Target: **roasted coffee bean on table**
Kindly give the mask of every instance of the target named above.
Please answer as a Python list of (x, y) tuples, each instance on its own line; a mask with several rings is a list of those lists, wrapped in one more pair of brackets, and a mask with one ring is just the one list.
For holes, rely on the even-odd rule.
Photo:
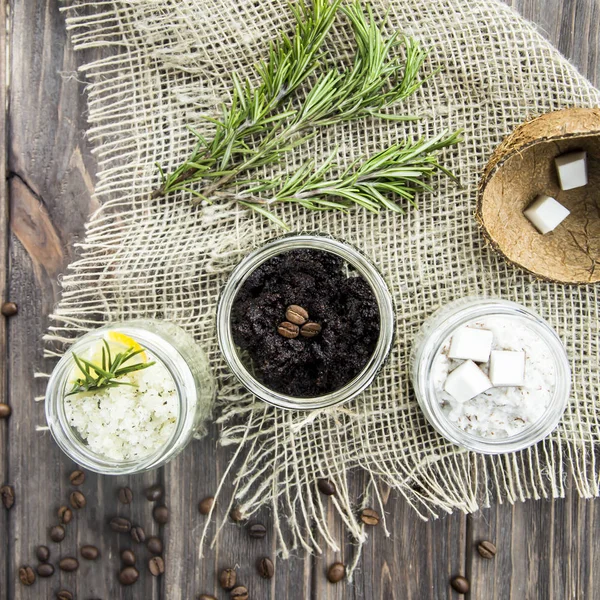
[(70, 523), (73, 517), (73, 512), (66, 506), (61, 506), (58, 510), (58, 516), (60, 524), (66, 524)]
[(41, 545), (36, 548), (36, 556), (40, 562), (46, 562), (49, 560), (50, 556), (50, 551), (48, 547), (44, 545)]
[(95, 560), (99, 557), (99, 552), (98, 548), (92, 545), (85, 545), (80, 548), (80, 553), (83, 558), (87, 560)]
[(146, 537), (144, 529), (140, 526), (136, 525), (131, 528), (130, 533), (131, 537), (135, 542), (140, 543), (144, 543), (146, 539)]
[(163, 485), (156, 484), (151, 486), (145, 490), (145, 495), (148, 500), (153, 502), (159, 500), (163, 497), (164, 491)]
[(123, 504), (129, 504), (132, 502), (133, 498), (133, 493), (131, 489), (127, 487), (123, 487), (119, 489), (118, 493), (118, 497), (119, 501)]
[(257, 539), (261, 539), (265, 537), (267, 533), (265, 526), (259, 523), (254, 523), (249, 525), (247, 529), (248, 531), (248, 535), (252, 538)]
[(50, 530), (50, 537), (53, 542), (59, 543), (63, 541), (65, 537), (65, 528), (60, 525), (56, 525), (58, 526), (53, 526)]
[(86, 507), (86, 499), (83, 493), (79, 491), (75, 491), (70, 494), (70, 502), (72, 507), (76, 509), (80, 509)]
[(14, 488), (10, 485), (3, 485), (0, 489), (0, 495), (2, 502), (3, 506), (8, 510), (10, 510), (14, 504), (15, 500), (15, 495)]
[(135, 565), (136, 559), (135, 554), (132, 550), (128, 549), (126, 549), (122, 551), (120, 555), (122, 560), (124, 564), (128, 566), (132, 566)]
[(0, 311), (3, 316), (8, 317), (15, 316), (18, 312), (18, 305), (13, 302), (3, 302), (0, 308)]
[(78, 560), (74, 557), (65, 557), (59, 561), (59, 568), (63, 571), (68, 572), (72, 572), (78, 569), (79, 565)]
[(345, 565), (339, 562), (336, 562), (329, 567), (327, 574), (327, 579), (332, 583), (337, 583), (341, 581), (341, 580), (345, 578), (346, 572)]
[(478, 552), (482, 558), (487, 559), (493, 559), (497, 552), (496, 546), (490, 541), (484, 540), (479, 543), (477, 547)]
[(286, 317), (287, 321), (300, 326), (305, 324), (309, 317), (308, 312), (304, 308), (297, 305), (290, 305), (286, 311)]
[(23, 566), (19, 568), (19, 579), (23, 585), (30, 586), (34, 583), (36, 578), (35, 573), (30, 566)]
[(271, 579), (274, 575), (274, 566), (272, 561), (267, 557), (262, 557), (257, 562), (257, 570), (260, 576), (265, 579)]
[(146, 544), (149, 551), (153, 554), (162, 554), (163, 550), (163, 544), (161, 539), (155, 536), (149, 537)]
[(299, 326), (287, 321), (283, 321), (285, 322), (280, 323), (277, 330), (280, 335), (285, 338), (292, 339), (297, 338), (300, 332)]
[(134, 584), (138, 580), (139, 576), (139, 571), (135, 567), (131, 566), (127, 566), (121, 570), (118, 577), (119, 581), (122, 585), (127, 586)]
[(57, 592), (56, 596), (57, 600), (74, 600), (74, 598), (73, 594), (69, 591), (65, 590), (60, 590), (62, 591)]
[(132, 525), (130, 521), (126, 518), (122, 517), (115, 517), (110, 520), (109, 525), (112, 530), (119, 533), (130, 533)]
[(229, 515), (232, 521), (236, 522), (237, 523), (243, 520), (243, 516), (241, 511), (239, 507), (233, 507), (230, 512)]
[(85, 474), (83, 471), (79, 470), (75, 470), (70, 474), (69, 479), (71, 484), (75, 486), (79, 486), (83, 484), (85, 480)]
[(462, 576), (455, 576), (451, 581), (451, 587), (457, 592), (461, 594), (465, 594), (469, 592), (470, 586), (468, 580)]
[(318, 336), (321, 332), (322, 328), (320, 324), (312, 322), (308, 322), (300, 328), (300, 335), (306, 338), (312, 338)]
[(11, 414), (11, 408), (8, 404), (4, 403), (0, 403), (0, 419), (4, 419), (8, 418)]
[(329, 479), (322, 478), (317, 481), (318, 488), (321, 493), (328, 496), (335, 495), (337, 490), (335, 484)]
[(215, 501), (213, 497), (207, 497), (199, 502), (198, 509), (201, 515), (208, 515), (213, 506)]
[(50, 577), (54, 574), (55, 570), (54, 566), (50, 563), (44, 562), (37, 566), (36, 570), (39, 576), (45, 578)]
[(376, 510), (369, 508), (364, 508), (360, 514), (361, 521), (366, 525), (371, 526), (375, 526), (379, 524), (380, 520), (380, 516)]
[(169, 516), (167, 507), (163, 505), (157, 506), (153, 509), (153, 516), (155, 521), (159, 524), (163, 525), (167, 523)]
[(153, 576), (157, 577), (165, 573), (165, 566), (163, 558), (160, 556), (155, 556), (150, 558), (148, 562), (148, 568), (150, 572)]
[(231, 568), (226, 568), (221, 571), (219, 577), (219, 583), (221, 587), (225, 590), (232, 590), (236, 585), (237, 579), (237, 575), (235, 570)]
[(232, 600), (248, 600), (248, 591), (246, 587), (242, 586), (238, 586), (231, 591), (231, 596), (230, 596)]

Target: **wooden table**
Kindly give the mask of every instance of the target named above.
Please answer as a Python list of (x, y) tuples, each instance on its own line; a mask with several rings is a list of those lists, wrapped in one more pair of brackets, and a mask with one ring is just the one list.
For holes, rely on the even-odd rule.
[[(89, 474), (82, 488), (88, 499), (88, 506), (76, 514), (61, 545), (49, 543), (48, 528), (57, 522), (56, 508), (65, 503), (71, 488), (67, 477), (74, 466), (59, 450), (47, 432), (37, 432), (35, 427), (44, 424), (43, 403), (32, 400), (44, 392), (44, 382), (33, 378), (34, 371), (48, 368), (42, 357), (41, 338), (48, 324), (47, 315), (60, 295), (57, 279), (74, 256), (73, 244), (82, 239), (86, 217), (96, 206), (91, 198), (96, 163), (85, 138), (86, 112), (84, 88), (76, 67), (94, 57), (83, 53), (74, 56), (56, 0), (0, 0), (1, 22), (10, 14), (8, 34), (0, 27), (0, 83), (8, 80), (4, 65), (8, 64), (9, 86), (0, 86), (0, 106), (8, 102), (7, 120), (0, 120), (0, 133), (7, 142), (0, 163), (0, 179), (7, 182), (0, 192), (0, 298), (18, 302), (19, 315), (0, 322), (0, 399), (12, 405), (12, 418), (0, 423), (0, 481), (14, 484), (17, 500), (9, 513), (0, 506), (0, 599), (51, 599), (60, 588), (70, 590), (78, 600), (155, 599), (192, 600), (198, 593), (209, 593), (223, 599), (229, 596), (218, 588), (215, 573), (225, 566), (238, 566), (239, 581), (249, 587), (252, 599), (403, 599), (433, 600), (456, 597), (447, 585), (452, 574), (464, 573), (472, 582), (471, 599), (598, 599), (594, 572), (600, 568), (600, 545), (597, 540), (600, 502), (579, 500), (574, 490), (561, 500), (495, 506), (468, 517), (458, 513), (432, 522), (422, 522), (393, 491), (385, 496), (392, 536), (386, 539), (381, 528), (373, 531), (353, 583), (327, 584), (324, 570), (334, 560), (350, 561), (351, 547), (339, 555), (294, 558), (286, 562), (275, 559), (276, 538), (272, 532), (262, 541), (250, 540), (241, 526), (228, 523), (216, 547), (199, 560), (197, 546), (203, 519), (196, 509), (198, 500), (213, 493), (226, 465), (229, 452), (217, 447), (215, 428), (208, 438), (187, 448), (184, 456), (159, 472), (134, 477), (104, 478)], [(512, 4), (532, 21), (595, 83), (600, 81), (600, 0), (512, 0)], [(116, 582), (120, 550), (132, 546), (130, 537), (110, 532), (106, 520), (119, 513), (165, 538), (167, 571), (158, 581), (147, 573), (147, 552), (136, 549), (142, 575), (137, 585), (124, 589)], [(82, 562), (78, 574), (56, 573), (28, 588), (20, 584), (16, 573), (22, 564), (36, 565), (33, 549), (41, 543), (50, 545), (53, 559), (76, 554), (81, 544), (92, 543), (100, 548), (102, 556), (96, 563)], [(151, 517), (151, 506), (141, 491), (155, 481), (165, 482), (171, 521), (159, 530)], [(273, 556), (277, 576), (269, 582), (260, 580), (253, 567), (257, 557)], [(480, 538), (497, 542), (498, 554), (494, 561), (483, 561), (474, 550)], [(129, 508), (119, 504), (115, 493), (121, 485), (130, 485), (137, 498)], [(362, 476), (354, 475), (358, 491)]]

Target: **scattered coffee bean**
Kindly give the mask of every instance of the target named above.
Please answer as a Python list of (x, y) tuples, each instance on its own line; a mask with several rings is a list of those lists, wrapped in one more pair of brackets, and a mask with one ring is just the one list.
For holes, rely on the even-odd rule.
[(66, 590), (62, 590), (58, 592), (57, 592), (56, 596), (57, 600), (73, 600), (74, 598), (71, 592), (70, 592)]
[(328, 479), (321, 478), (317, 482), (318, 489), (321, 493), (328, 496), (335, 495), (337, 491), (336, 486), (333, 482)]
[(233, 507), (231, 511), (230, 512), (230, 516), (231, 520), (237, 523), (243, 520), (244, 518), (242, 512), (239, 507)]
[(208, 515), (212, 508), (215, 502), (214, 497), (207, 497), (199, 502), (198, 509), (201, 515)]
[(37, 566), (36, 570), (39, 576), (45, 578), (50, 577), (54, 574), (55, 570), (54, 566), (50, 563), (44, 562)]
[(130, 521), (123, 517), (115, 517), (110, 520), (109, 525), (112, 530), (119, 533), (130, 533), (132, 525)]
[(83, 484), (85, 480), (85, 474), (83, 471), (79, 470), (75, 470), (70, 474), (69, 479), (71, 484), (75, 486), (79, 486)]
[(455, 576), (451, 581), (451, 586), (454, 590), (460, 594), (467, 594), (470, 588), (468, 580), (462, 576)]
[(70, 502), (72, 507), (76, 509), (80, 509), (86, 507), (86, 499), (83, 493), (79, 491), (75, 491), (70, 494)]
[(374, 509), (366, 508), (361, 511), (360, 516), (361, 520), (365, 525), (370, 526), (375, 526), (379, 524), (380, 520), (380, 516)]
[(321, 332), (321, 325), (313, 322), (309, 322), (302, 326), (300, 330), (300, 335), (307, 338), (312, 338), (318, 336)]
[(290, 305), (286, 311), (286, 317), (287, 321), (300, 326), (305, 324), (309, 317), (308, 312), (304, 308), (297, 305)]
[(158, 524), (163, 525), (167, 523), (169, 516), (167, 507), (163, 505), (159, 506), (156, 506), (153, 511), (153, 515), (154, 519)]
[(160, 500), (163, 496), (164, 491), (163, 486), (159, 484), (155, 484), (145, 490), (145, 495), (148, 500), (153, 502)]
[(73, 512), (68, 507), (63, 505), (58, 510), (58, 516), (60, 524), (66, 524), (70, 523), (73, 517)]
[(68, 572), (72, 572), (78, 569), (79, 563), (77, 559), (73, 557), (65, 557), (59, 561), (59, 568), (63, 571)]
[(299, 333), (299, 327), (296, 325), (287, 321), (283, 321), (285, 322), (280, 323), (277, 330), (281, 336), (289, 339), (293, 339), (298, 337)]
[(36, 552), (36, 556), (40, 562), (46, 562), (49, 560), (50, 556), (50, 551), (48, 547), (44, 545), (41, 545), (37, 547)]
[(230, 596), (232, 600), (248, 600), (248, 591), (246, 587), (242, 586), (238, 586), (231, 591), (231, 596)]
[(130, 566), (131, 566), (135, 565), (136, 559), (135, 554), (132, 550), (126, 549), (121, 552), (121, 559), (125, 565)]
[(263, 557), (257, 561), (257, 570), (260, 576), (265, 579), (271, 579), (274, 575), (274, 566), (272, 561), (267, 557)]
[(137, 543), (144, 543), (146, 539), (146, 537), (144, 529), (140, 526), (133, 526), (130, 531), (131, 538)]
[(219, 582), (221, 587), (225, 590), (232, 590), (236, 586), (237, 576), (236, 571), (230, 567), (226, 569), (222, 570), (219, 576)]
[(4, 419), (8, 418), (11, 414), (11, 408), (8, 404), (4, 403), (0, 403), (0, 419)]
[(30, 566), (21, 566), (18, 573), (20, 581), (23, 585), (30, 586), (34, 583), (36, 578), (35, 574), (33, 570)]
[(497, 551), (496, 547), (492, 542), (483, 540), (479, 543), (477, 547), (478, 552), (482, 558), (487, 559), (491, 559), (495, 556)]
[(8, 510), (10, 510), (14, 504), (15, 500), (15, 495), (13, 486), (8, 485), (3, 485), (0, 489), (0, 495), (2, 502), (3, 506)]
[(163, 544), (160, 538), (154, 536), (147, 539), (147, 547), (149, 551), (153, 554), (162, 554), (163, 550)]
[(82, 557), (87, 560), (95, 560), (99, 557), (99, 552), (98, 548), (92, 545), (85, 545), (80, 548), (80, 553)]
[(0, 311), (3, 316), (8, 317), (15, 316), (18, 312), (18, 307), (16, 303), (12, 302), (4, 302), (1, 306)]
[(50, 530), (50, 537), (53, 542), (59, 543), (63, 541), (65, 537), (65, 528), (60, 525), (56, 525), (58, 526), (53, 526)]
[(257, 539), (261, 539), (265, 537), (267, 533), (265, 526), (259, 523), (255, 523), (249, 525), (247, 529), (248, 531), (248, 535), (252, 538)]
[(118, 498), (121, 503), (125, 504), (129, 504), (132, 502), (133, 498), (133, 493), (131, 489), (127, 487), (123, 487), (119, 489), (118, 494)]
[(124, 586), (128, 586), (134, 584), (138, 580), (139, 576), (139, 571), (135, 567), (131, 566), (127, 566), (120, 571), (118, 578), (120, 583)]
[(341, 581), (341, 580), (345, 578), (346, 572), (345, 565), (339, 562), (336, 562), (329, 567), (327, 574), (327, 579), (332, 583), (337, 583)]
[(217, 600), (216, 597), (210, 595), (204, 594), (202, 594), (198, 596), (197, 600)]
[(148, 562), (148, 567), (150, 572), (153, 576), (157, 577), (165, 573), (165, 566), (163, 558), (160, 556), (155, 556), (150, 558)]

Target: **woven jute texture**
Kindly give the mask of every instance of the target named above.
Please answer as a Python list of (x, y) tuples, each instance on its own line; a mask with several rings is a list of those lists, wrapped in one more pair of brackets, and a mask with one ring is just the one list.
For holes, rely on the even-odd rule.
[[(231, 71), (253, 77), (252, 67), (282, 31), (291, 31), (293, 17), (285, 0), (140, 0), (92, 2), (69, 0), (65, 13), (75, 48), (104, 47), (106, 57), (82, 68), (88, 80), (89, 136), (100, 164), (96, 193), (103, 206), (91, 217), (79, 259), (62, 279), (63, 295), (47, 339), (51, 350), (105, 321), (143, 317), (172, 320), (191, 332), (209, 356), (220, 389), (215, 410), (222, 444), (237, 445), (237, 462), (230, 472), (236, 486), (236, 501), (248, 515), (267, 503), (272, 509), (284, 556), (296, 545), (314, 551), (339, 544), (327, 527), (326, 503), (333, 502), (356, 542), (365, 540), (365, 532), (356, 522), (356, 502), (369, 503), (383, 512), (378, 491), (383, 483), (397, 489), (424, 519), (456, 510), (471, 512), (491, 502), (563, 496), (569, 471), (580, 496), (598, 496), (600, 480), (596, 458), (600, 415), (599, 287), (571, 287), (539, 282), (508, 265), (486, 246), (474, 218), (476, 187), (485, 163), (502, 138), (529, 117), (568, 106), (598, 106), (600, 95), (532, 26), (502, 4), (489, 0), (374, 0), (375, 15), (390, 14), (387, 28), (416, 38), (431, 51), (423, 74), (441, 69), (398, 113), (421, 115), (421, 121), (408, 123), (368, 120), (329, 128), (288, 156), (281, 168), (293, 171), (310, 156), (322, 161), (337, 145), (341, 165), (395, 142), (448, 129), (464, 129), (464, 142), (441, 157), (445, 165), (460, 177), (457, 184), (442, 176), (432, 181), (435, 192), (419, 195), (419, 210), (371, 215), (358, 208), (349, 214), (311, 213), (287, 205), (277, 213), (298, 231), (321, 231), (344, 239), (364, 251), (378, 266), (391, 287), (397, 307), (397, 333), (390, 361), (367, 393), (341, 407), (307, 413), (276, 410), (248, 396), (230, 376), (218, 349), (215, 330), (216, 303), (229, 272), (247, 252), (281, 232), (261, 217), (229, 203), (204, 209), (192, 207), (187, 192), (152, 202), (148, 195), (159, 182), (156, 161), (166, 169), (177, 166), (193, 146), (189, 123), (210, 136), (202, 115), (215, 115), (231, 95)], [(407, 371), (411, 340), (426, 317), (446, 302), (471, 294), (500, 296), (531, 307), (548, 319), (565, 342), (573, 367), (573, 395), (561, 424), (548, 440), (523, 452), (486, 459), (447, 443), (425, 422), (412, 393)], [(340, 15), (327, 42), (330, 62), (351, 60), (351, 30)], [(354, 468), (366, 469), (367, 493), (358, 500), (348, 495), (347, 474)], [(331, 500), (314, 493), (317, 478), (333, 479), (339, 492)]]

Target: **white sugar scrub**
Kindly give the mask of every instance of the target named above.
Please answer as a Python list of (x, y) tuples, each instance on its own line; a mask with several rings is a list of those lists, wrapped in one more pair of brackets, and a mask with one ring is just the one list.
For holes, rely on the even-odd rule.
[[(552, 352), (547, 343), (535, 330), (509, 316), (499, 315), (486, 315), (461, 325), (442, 342), (432, 364), (431, 373), (436, 398), (448, 420), (456, 426), (469, 434), (484, 438), (499, 439), (514, 436), (540, 420), (553, 400), (556, 382), (555, 361)], [(468, 400), (463, 402), (456, 399), (444, 389), (449, 374), (465, 362), (448, 357), (453, 336), (465, 327), (489, 331), (493, 334), (492, 352), (505, 352), (524, 353), (526, 366), (522, 385), (492, 387)], [(489, 377), (489, 362), (478, 365), (482, 372)], [(498, 358), (509, 356), (497, 354)]]

